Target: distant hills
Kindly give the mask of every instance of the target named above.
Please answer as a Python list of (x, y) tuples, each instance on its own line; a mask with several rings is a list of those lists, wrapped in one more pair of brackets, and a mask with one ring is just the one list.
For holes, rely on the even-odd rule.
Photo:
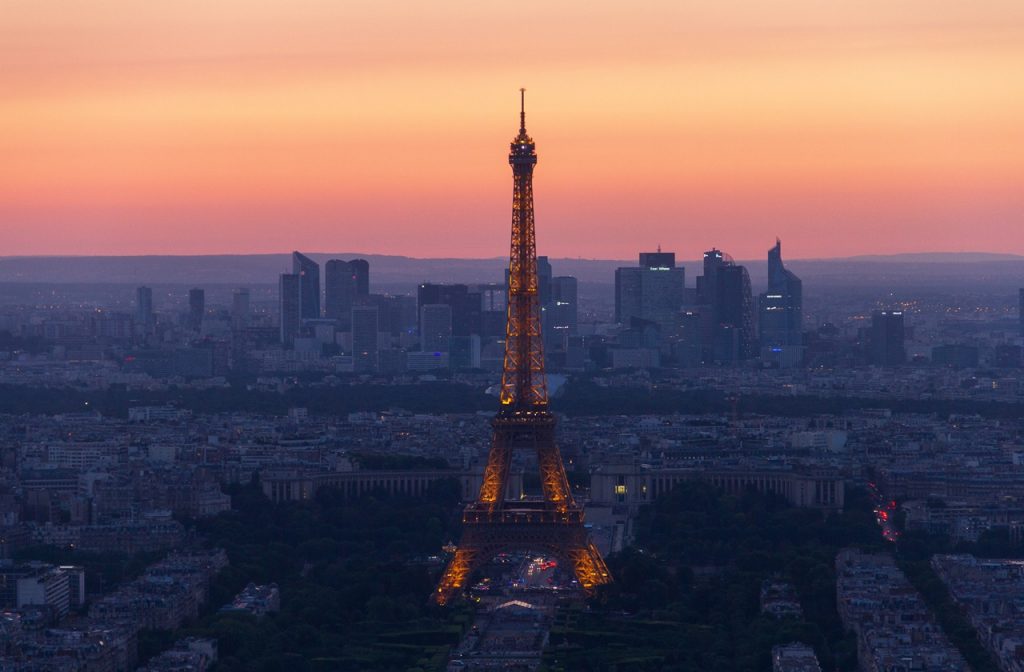
[[(290, 253), (249, 255), (51, 256), (0, 258), (0, 282), (62, 284), (66, 283), (220, 285), (250, 286), (275, 284), (280, 273), (291, 271)], [(832, 259), (787, 259), (787, 266), (803, 278), (808, 289), (838, 286), (943, 286), (964, 285), (1006, 288), (1024, 286), (1024, 255), (973, 253), (926, 253), (862, 256)], [(388, 291), (411, 289), (420, 282), (502, 282), (507, 261), (501, 257), (478, 259), (422, 259), (403, 256), (350, 253), (306, 253), (321, 264), (332, 258), (365, 258), (371, 263), (371, 281), (374, 287)], [(614, 281), (614, 268), (636, 264), (635, 260), (613, 260), (554, 258), (550, 260), (556, 275), (573, 275), (585, 284), (611, 285)], [(738, 261), (749, 268), (755, 288), (766, 282), (766, 260)], [(693, 278), (701, 273), (701, 261), (683, 261), (689, 286), (693, 287)]]
[(909, 253), (889, 255), (862, 255), (843, 258), (842, 261), (858, 261), (888, 263), (978, 263), (994, 261), (1019, 261), (1024, 260), (1024, 256), (1011, 254), (979, 252), (940, 252), (938, 253)]

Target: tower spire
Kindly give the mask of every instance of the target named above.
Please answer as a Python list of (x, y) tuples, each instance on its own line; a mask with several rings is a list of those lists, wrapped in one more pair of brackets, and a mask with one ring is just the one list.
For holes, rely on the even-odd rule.
[(520, 88), (521, 98), (520, 130), (520, 134), (525, 135), (526, 131), (525, 126), (525, 88)]

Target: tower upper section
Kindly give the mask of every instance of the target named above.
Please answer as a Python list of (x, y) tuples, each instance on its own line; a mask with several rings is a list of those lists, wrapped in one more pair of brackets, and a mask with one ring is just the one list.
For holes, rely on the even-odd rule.
[(524, 90), (521, 88), (521, 105), (519, 133), (512, 142), (509, 159), (514, 174), (507, 317), (505, 351), (501, 391), (502, 417), (528, 412), (546, 412), (548, 400), (545, 376), (535, 232), (532, 180), (533, 168), (537, 161), (534, 142), (526, 132), (525, 121)]
[(527, 133), (525, 125), (525, 89), (520, 89), (521, 97), (520, 127), (518, 135), (513, 139), (510, 149), (509, 162), (516, 174), (532, 172), (532, 168), (537, 162), (534, 141)]

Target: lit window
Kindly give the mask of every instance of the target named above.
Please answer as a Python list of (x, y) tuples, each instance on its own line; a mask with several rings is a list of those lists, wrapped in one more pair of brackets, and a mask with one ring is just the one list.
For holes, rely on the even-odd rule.
[(616, 485), (615, 488), (615, 494), (620, 495), (624, 495), (626, 492), (626, 486), (624, 485)]

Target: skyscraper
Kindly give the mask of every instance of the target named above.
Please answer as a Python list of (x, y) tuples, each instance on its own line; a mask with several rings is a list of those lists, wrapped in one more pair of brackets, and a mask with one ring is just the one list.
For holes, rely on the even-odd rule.
[(188, 297), (189, 301), (189, 328), (194, 331), (200, 331), (205, 313), (205, 291), (199, 288), (189, 289)]
[(551, 300), (553, 271), (552, 266), (547, 256), (537, 256), (538, 291), (542, 307), (549, 304)]
[(357, 297), (364, 297), (369, 295), (369, 261), (362, 259), (352, 259), (349, 264), (354, 276)]
[(552, 296), (548, 313), (553, 329), (563, 330), (569, 335), (576, 335), (578, 328), (578, 283), (576, 278), (571, 276), (557, 276), (552, 279)]
[(325, 272), (325, 317), (339, 321), (341, 331), (350, 331), (351, 313), (352, 307), (362, 302), (369, 294), (369, 265), (366, 260), (356, 259), (351, 261), (331, 260), (327, 262)]
[[(381, 332), (387, 333), (396, 337), (409, 337), (417, 333), (418, 322), (416, 301), (415, 297), (404, 295), (382, 297), (377, 304), (380, 311)], [(377, 295), (370, 295), (371, 298)]]
[(151, 333), (155, 324), (155, 318), (153, 310), (152, 289), (146, 286), (139, 286), (136, 291), (136, 329), (143, 334), (147, 334)]
[(470, 287), (464, 284), (444, 284), (422, 283), (417, 290), (417, 302), (420, 307), (427, 305), (444, 304), (450, 306), (452, 322), (452, 335), (458, 337), (467, 337), (472, 334), (480, 334), (482, 319), (482, 296), (480, 291), (475, 289), (471, 291)]
[(869, 344), (869, 358), (871, 363), (882, 366), (896, 366), (904, 364), (906, 360), (904, 315), (902, 311), (885, 310), (873, 312)]
[(426, 304), (420, 306), (420, 327), (421, 349), (426, 352), (449, 352), (453, 333), (452, 323), (453, 315), (451, 306), (447, 304)]
[(682, 309), (685, 284), (685, 272), (683, 267), (675, 267), (675, 253), (659, 251), (640, 254), (638, 267), (621, 267), (615, 271), (615, 290), (616, 322), (627, 325), (633, 317), (657, 323), (663, 327), (671, 327), (678, 323)]
[(292, 256), (292, 274), (299, 276), (300, 310), (299, 316), (301, 320), (319, 319), (321, 315), (320, 304), (320, 281), (319, 264), (299, 252), (295, 251)]
[(232, 298), (231, 321), (233, 330), (243, 330), (249, 326), (250, 312), (250, 291), (247, 287), (234, 290)]
[(735, 363), (747, 360), (754, 355), (755, 345), (755, 337), (753, 319), (753, 303), (750, 279), (746, 268), (731, 262), (718, 267), (714, 273), (716, 288), (714, 352), (714, 360), (723, 363)]
[(481, 323), (481, 336), (492, 338), (500, 338), (504, 337), (507, 306), (507, 294), (508, 282), (504, 284), (497, 283), (478, 285), (475, 290), (480, 293), (482, 302)]
[(714, 305), (716, 300), (716, 280), (717, 270), (728, 263), (732, 263), (731, 258), (720, 250), (713, 248), (703, 254), (703, 275), (695, 280), (699, 303), (706, 305)]
[(776, 245), (768, 251), (768, 290), (759, 297), (759, 322), (762, 363), (782, 368), (799, 365), (803, 359), (802, 346), (802, 282), (795, 274), (784, 267), (781, 256), (781, 241), (777, 239)]
[(279, 315), (281, 343), (287, 347), (291, 347), (294, 343), (295, 338), (301, 328), (301, 287), (300, 276), (296, 274), (281, 274), (279, 282)]
[(551, 301), (544, 307), (542, 325), (544, 330), (546, 351), (549, 353), (567, 350), (569, 337), (576, 335), (578, 328), (578, 287), (577, 278), (570, 276), (557, 276), (552, 278), (551, 285)]
[(713, 248), (703, 256), (704, 274), (696, 281), (700, 319), (703, 360), (727, 364), (741, 362), (753, 356), (756, 348), (754, 326), (753, 301), (749, 275), (745, 267), (736, 264), (731, 257), (720, 250)]
[(378, 370), (379, 338), (379, 312), (377, 306), (363, 305), (353, 307), (351, 320), (352, 328), (353, 368), (355, 372), (372, 372)]

